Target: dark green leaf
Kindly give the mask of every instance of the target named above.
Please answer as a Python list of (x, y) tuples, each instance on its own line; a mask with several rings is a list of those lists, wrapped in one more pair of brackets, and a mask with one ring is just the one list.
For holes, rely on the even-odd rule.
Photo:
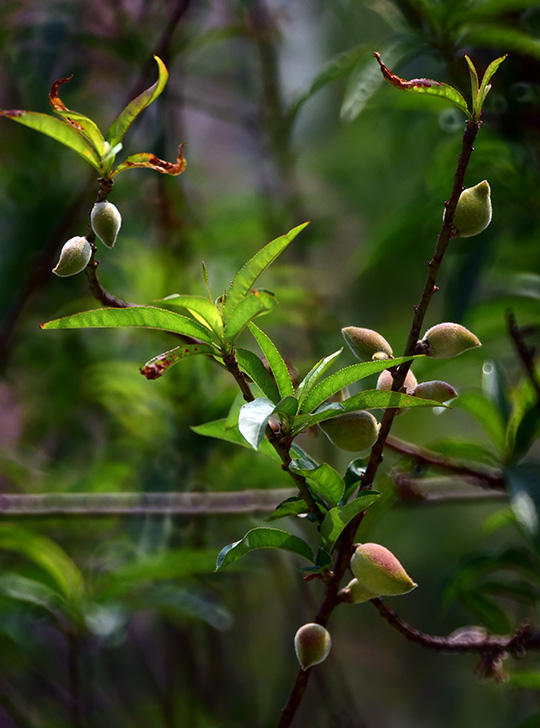
[(372, 504), (379, 498), (380, 494), (375, 491), (363, 491), (357, 498), (342, 506), (337, 506), (329, 510), (325, 516), (321, 526), (320, 532), (324, 547), (328, 552), (332, 551), (337, 540), (345, 527), (349, 524), (352, 519)]
[(163, 62), (158, 56), (153, 56), (158, 66), (158, 80), (129, 103), (120, 113), (113, 122), (107, 134), (107, 141), (113, 146), (122, 141), (124, 136), (140, 113), (146, 108), (161, 94), (164, 89), (168, 79), (168, 72)]
[(326, 463), (313, 468), (305, 467), (306, 463), (300, 459), (293, 459), (288, 468), (293, 472), (303, 476), (308, 482), (311, 487), (311, 491), (323, 497), (329, 506), (334, 506), (339, 503), (344, 493), (345, 485), (343, 480), (336, 470)]
[(361, 458), (357, 458), (350, 462), (344, 475), (345, 491), (342, 501), (347, 502), (350, 497), (360, 484), (361, 479), (365, 471), (366, 463), (367, 461)]
[(262, 393), (272, 401), (276, 402), (280, 399), (280, 395), (274, 380), (259, 357), (249, 350), (241, 349), (236, 349), (236, 357), (240, 367), (253, 381), (258, 386)]
[(265, 246), (248, 261), (235, 276), (226, 295), (224, 310), (225, 316), (229, 316), (233, 309), (248, 293), (261, 273), (270, 265), (299, 233), (309, 224), (306, 222), (296, 227), (284, 235), (276, 239)]
[(289, 371), (285, 362), (276, 347), (267, 335), (253, 323), (249, 323), (249, 329), (257, 341), (268, 363), (273, 374), (281, 397), (294, 396), (294, 388)]
[(534, 463), (526, 463), (511, 467), (504, 468), (505, 478), (509, 488), (511, 506), (518, 521), (526, 533), (540, 546), (540, 530), (539, 525), (540, 503), (540, 466)]
[(313, 552), (307, 543), (302, 539), (294, 535), (281, 530), (265, 527), (259, 527), (251, 530), (239, 541), (233, 543), (223, 548), (217, 556), (216, 571), (227, 566), (253, 550), (263, 548), (276, 548), (286, 550), (297, 554), (314, 563)]
[[(226, 418), (215, 420), (204, 424), (190, 427), (194, 432), (202, 436), (211, 437), (242, 446), (242, 447), (252, 449), (252, 447), (241, 434), (237, 426), (231, 427), (227, 426), (228, 422)], [(259, 446), (258, 451), (263, 453), (277, 462), (281, 463), (281, 459), (269, 442), (263, 439)]]
[(517, 428), (512, 446), (512, 451), (515, 458), (525, 455), (528, 451), (534, 442), (540, 435), (540, 410), (536, 402), (529, 410), (525, 412)]
[(477, 420), (500, 453), (503, 452), (505, 440), (505, 426), (501, 413), (494, 403), (479, 392), (475, 391), (463, 392), (457, 398), (452, 401), (452, 406), (465, 411)]
[(280, 503), (266, 520), (270, 521), (285, 517), (307, 513), (308, 511), (306, 503), (302, 497), (297, 496), (293, 496), (288, 498)]
[(212, 337), (207, 327), (180, 314), (155, 307), (143, 306), (135, 306), (127, 308), (105, 308), (83, 312), (64, 317), (42, 324), (41, 328), (46, 330), (57, 329), (102, 328), (150, 328), (194, 337), (212, 345)]
[(43, 113), (20, 110), (1, 110), (0, 114), (52, 138), (72, 149), (101, 173), (100, 156), (95, 149), (93, 144), (74, 127), (66, 121)]
[(231, 345), (248, 323), (254, 318), (258, 316), (269, 312), (274, 308), (276, 301), (273, 295), (261, 290), (254, 290), (238, 302), (236, 306), (229, 313), (225, 321), (225, 339)]
[(460, 593), (459, 598), (464, 607), (474, 614), (487, 627), (489, 631), (498, 634), (508, 634), (511, 630), (511, 625), (508, 617), (502, 608), (492, 599), (476, 591), (464, 591)]

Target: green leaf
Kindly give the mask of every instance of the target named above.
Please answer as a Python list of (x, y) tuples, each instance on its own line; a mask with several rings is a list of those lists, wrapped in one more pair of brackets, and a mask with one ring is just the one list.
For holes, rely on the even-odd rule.
[(310, 463), (306, 463), (300, 459), (293, 459), (288, 468), (294, 473), (301, 475), (307, 480), (311, 487), (311, 491), (323, 497), (329, 506), (334, 506), (339, 503), (343, 495), (345, 488), (345, 484), (343, 480), (336, 470), (328, 464), (324, 463), (314, 468), (306, 467)]
[(69, 601), (78, 601), (83, 596), (84, 584), (82, 574), (72, 559), (52, 540), (16, 526), (2, 525), (0, 529), (0, 550), (14, 551), (26, 557), (38, 565), (50, 576), (61, 595)]
[(508, 634), (511, 630), (511, 625), (507, 615), (495, 601), (487, 596), (476, 591), (465, 591), (460, 593), (460, 600), (463, 605), (477, 617), (479, 618), (489, 631), (498, 634)]
[(229, 316), (234, 308), (248, 293), (257, 279), (262, 273), (281, 253), (289, 244), (309, 223), (307, 222), (296, 227), (284, 235), (276, 239), (265, 246), (248, 261), (235, 276), (226, 295), (224, 307), (224, 315)]
[(468, 65), (471, 83), (472, 112), (474, 118), (478, 118), (481, 108), (481, 104), (479, 104), (479, 81), (476, 69), (469, 56), (465, 55), (465, 59)]
[[(251, 450), (252, 447), (241, 434), (237, 426), (232, 427), (228, 427), (226, 417), (203, 424), (191, 427), (192, 431), (202, 436), (211, 437), (238, 445)], [(263, 439), (259, 446), (258, 451), (263, 453), (277, 462), (281, 463), (281, 459), (272, 446), (267, 440)]]
[(164, 303), (185, 308), (189, 310), (192, 316), (204, 324), (216, 334), (219, 341), (221, 341), (223, 336), (223, 322), (221, 316), (214, 303), (204, 296), (192, 295), (172, 294), (158, 301), (160, 303)]
[(67, 121), (43, 113), (20, 110), (1, 110), (0, 115), (13, 120), (52, 138), (75, 151), (87, 162), (93, 166), (101, 174), (100, 157), (92, 143)]
[(536, 402), (530, 409), (525, 412), (518, 425), (515, 433), (515, 437), (513, 443), (509, 443), (507, 437), (507, 442), (512, 448), (508, 450), (514, 455), (514, 458), (525, 455), (536, 440), (540, 435), (540, 411)]
[(251, 351), (243, 349), (236, 349), (236, 357), (240, 367), (253, 381), (258, 386), (262, 393), (272, 401), (276, 402), (281, 398), (278, 389), (274, 380), (259, 357)]
[[(540, 690), (540, 669), (530, 669), (526, 670), (521, 670), (518, 672), (513, 672), (509, 675), (508, 684), (519, 689), (523, 689)], [(536, 722), (530, 723), (530, 728), (537, 728), (540, 724), (540, 712), (536, 716)], [(527, 722), (519, 725), (527, 726)]]
[(210, 345), (202, 344), (187, 344), (175, 348), (152, 358), (148, 361), (140, 369), (141, 374), (151, 381), (160, 377), (172, 366), (185, 359), (198, 355), (208, 355), (212, 356), (216, 355), (216, 349)]
[(299, 403), (299, 410), (302, 411), (302, 403), (321, 377), (342, 352), (343, 351), (343, 347), (337, 351), (323, 358), (316, 364), (312, 368), (304, 378), (297, 388), (297, 395)]
[(208, 344), (212, 344), (212, 338), (207, 328), (198, 322), (177, 313), (156, 307), (144, 306), (135, 306), (127, 308), (104, 308), (79, 313), (64, 317), (42, 324), (41, 328), (46, 330), (59, 329), (100, 328), (147, 328), (185, 335), (199, 339)]
[(305, 413), (312, 412), (330, 397), (337, 392), (349, 385), (375, 373), (379, 373), (392, 366), (396, 366), (404, 362), (409, 361), (416, 357), (401, 357), (397, 358), (380, 361), (363, 362), (341, 369), (315, 385), (304, 401), (301, 411)]
[(329, 510), (322, 522), (320, 531), (322, 540), (324, 547), (328, 552), (332, 551), (339, 536), (352, 519), (376, 501), (379, 497), (380, 493), (371, 490), (362, 492), (357, 498), (342, 506), (337, 506)]
[(511, 505), (516, 518), (526, 533), (540, 546), (540, 466), (534, 463), (526, 463), (504, 469), (505, 478), (508, 484)]
[(472, 118), (471, 117), (466, 101), (458, 90), (451, 86), (431, 79), (421, 78), (416, 78), (408, 81), (401, 78), (389, 70), (382, 61), (379, 53), (375, 53), (378, 62), (384, 77), (393, 87), (413, 93), (443, 98), (449, 101), (465, 113), (468, 118)]
[(365, 471), (367, 461), (361, 458), (357, 458), (349, 463), (344, 478), (346, 489), (342, 500), (346, 503), (354, 491), (359, 487), (361, 479)]
[(273, 295), (263, 290), (254, 290), (238, 302), (236, 306), (230, 311), (225, 320), (225, 340), (231, 345), (248, 323), (254, 318), (258, 316), (269, 312), (274, 308), (276, 301)]
[(479, 392), (475, 391), (461, 392), (459, 397), (452, 401), (452, 407), (460, 409), (466, 412), (474, 418), (481, 426), (500, 453), (503, 451), (505, 442), (505, 424), (502, 416), (496, 405), (489, 399)]
[(0, 593), (9, 598), (43, 607), (57, 618), (59, 609), (62, 609), (64, 601), (60, 594), (45, 584), (35, 579), (31, 579), (14, 573), (5, 573), (0, 576)]
[(241, 407), (239, 415), (238, 424), (239, 431), (250, 445), (257, 450), (261, 442), (264, 438), (266, 427), (270, 418), (274, 412), (276, 405), (266, 398), (258, 398), (250, 402), (246, 403)]
[(113, 122), (107, 134), (107, 141), (110, 143), (111, 147), (122, 141), (124, 136), (140, 113), (152, 103), (161, 94), (164, 89), (168, 79), (168, 71), (163, 62), (158, 56), (154, 55), (154, 58), (158, 66), (158, 80), (129, 103), (120, 113)]
[(58, 95), (58, 88), (64, 83), (70, 81), (72, 76), (60, 79), (53, 84), (49, 97), (50, 104), (55, 112), (64, 120), (71, 125), (81, 134), (87, 139), (94, 148), (100, 159), (107, 153), (107, 149), (104, 138), (100, 130), (94, 121), (83, 114), (71, 110), (67, 108)]
[(249, 323), (249, 329), (257, 341), (272, 371), (281, 397), (285, 397), (290, 395), (294, 395), (294, 387), (287, 366), (276, 347), (267, 335), (253, 323)]
[(480, 111), (491, 87), (489, 83), (491, 79), (498, 69), (501, 64), (507, 57), (506, 53), (504, 56), (498, 58), (490, 63), (483, 76), (478, 93), (479, 101), (479, 111)]
[(281, 518), (290, 516), (294, 516), (307, 513), (308, 512), (305, 500), (299, 496), (293, 496), (286, 499), (280, 503), (266, 520), (271, 521)]
[(278, 529), (263, 527), (259, 527), (251, 530), (240, 540), (224, 547), (217, 556), (216, 571), (229, 565), (253, 550), (263, 548), (277, 548), (295, 553), (314, 563), (313, 553), (309, 545), (302, 539), (294, 535)]

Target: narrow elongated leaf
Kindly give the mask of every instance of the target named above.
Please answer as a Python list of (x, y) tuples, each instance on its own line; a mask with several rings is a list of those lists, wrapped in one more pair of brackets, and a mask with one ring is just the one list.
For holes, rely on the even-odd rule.
[(289, 244), (308, 224), (308, 221), (296, 227), (284, 235), (279, 237), (265, 246), (248, 261), (235, 276), (226, 295), (224, 307), (224, 313), (227, 317), (240, 300), (247, 294), (263, 271), (278, 257)]
[(462, 604), (478, 618), (487, 627), (489, 631), (499, 635), (508, 634), (511, 630), (511, 626), (509, 618), (503, 610), (494, 600), (476, 591), (465, 591), (460, 594), (459, 598)]
[(263, 548), (276, 548), (286, 550), (297, 554), (314, 563), (313, 553), (309, 545), (302, 538), (278, 529), (263, 527), (251, 529), (241, 540), (224, 547), (217, 556), (216, 571), (227, 566), (253, 550)]
[(364, 491), (354, 500), (342, 506), (337, 506), (329, 510), (322, 521), (320, 533), (324, 547), (328, 552), (332, 551), (336, 542), (343, 530), (353, 518), (367, 508), (379, 498), (380, 494), (375, 491)]
[(324, 463), (315, 468), (306, 468), (304, 462), (299, 459), (294, 459), (289, 466), (290, 471), (303, 476), (309, 483), (312, 491), (322, 496), (329, 506), (334, 506), (338, 505), (343, 495), (345, 488), (345, 483), (337, 471), (328, 464)]
[(249, 329), (257, 341), (263, 353), (267, 360), (276, 382), (281, 398), (294, 394), (294, 387), (287, 366), (276, 347), (267, 335), (252, 322), (249, 325)]
[(507, 56), (506, 54), (503, 56), (498, 58), (490, 63), (484, 74), (479, 88), (478, 95), (481, 108), (491, 87), (489, 83), (491, 79)]
[(101, 174), (100, 158), (92, 143), (72, 125), (66, 121), (44, 113), (20, 110), (0, 110), (0, 115), (13, 120), (52, 138), (75, 151), (87, 162), (91, 164)]
[(459, 91), (450, 85), (426, 78), (417, 78), (410, 80), (406, 80), (401, 78), (389, 70), (382, 61), (379, 53), (374, 53), (379, 64), (384, 77), (390, 84), (396, 88), (414, 93), (439, 97), (449, 101), (465, 113), (468, 118), (471, 118), (467, 103)]
[(178, 154), (176, 162), (169, 162), (161, 159), (152, 153), (138, 153), (130, 156), (121, 163), (118, 166), (111, 176), (112, 177), (119, 173), (129, 169), (140, 168), (148, 168), (161, 173), (176, 176), (182, 173), (185, 169), (187, 164), (183, 154), (183, 143), (178, 147)]
[(136, 306), (122, 309), (116, 308), (104, 308), (75, 314), (41, 324), (41, 328), (46, 330), (57, 329), (102, 328), (150, 328), (189, 336), (197, 338), (208, 344), (212, 344), (212, 337), (207, 328), (201, 324), (180, 314), (155, 307), (143, 306)]
[[(253, 448), (242, 435), (237, 426), (231, 427), (227, 426), (228, 422), (226, 418), (222, 418), (204, 424), (190, 427), (194, 432), (202, 436), (211, 437), (238, 445), (251, 450)], [(267, 440), (263, 439), (260, 444), (258, 450), (280, 464), (281, 459), (272, 446)]]
[(250, 402), (246, 403), (241, 407), (239, 415), (238, 424), (239, 431), (250, 445), (257, 450), (264, 437), (265, 432), (268, 421), (275, 409), (275, 405), (269, 400), (265, 398), (258, 398)]
[(320, 382), (314, 387), (304, 401), (301, 411), (305, 413), (311, 412), (318, 407), (330, 397), (343, 388), (370, 375), (381, 372), (389, 367), (396, 366), (415, 357), (401, 357), (399, 358), (378, 361), (364, 362), (352, 365), (336, 372)]
[(240, 367), (253, 381), (258, 386), (262, 393), (272, 401), (276, 402), (281, 398), (278, 389), (274, 380), (259, 357), (251, 351), (243, 349), (236, 349), (236, 357)]
[(302, 411), (302, 404), (304, 400), (325, 372), (343, 351), (343, 347), (337, 351), (323, 358), (316, 364), (312, 368), (304, 378), (297, 388), (297, 395), (299, 402), (299, 410)]
[(253, 290), (251, 293), (237, 303), (227, 316), (224, 330), (226, 341), (231, 345), (237, 337), (249, 322), (254, 318), (258, 316), (269, 312), (275, 307), (276, 301), (273, 295), (261, 290)]
[(465, 59), (468, 65), (471, 83), (472, 109), (473, 118), (478, 118), (481, 107), (479, 96), (479, 81), (476, 69), (469, 56), (465, 55)]
[(210, 345), (202, 344), (190, 344), (177, 347), (150, 359), (144, 366), (140, 368), (141, 374), (151, 381), (160, 377), (173, 365), (187, 358), (198, 355), (209, 355), (211, 356), (216, 354), (216, 349)]
[(213, 330), (221, 340), (223, 333), (223, 321), (214, 303), (204, 296), (192, 295), (173, 294), (157, 302), (159, 302), (181, 307), (188, 309), (192, 315), (196, 312), (212, 331)]
[(40, 606), (44, 608), (55, 616), (58, 616), (58, 611), (64, 604), (64, 599), (60, 594), (45, 584), (35, 579), (31, 579), (14, 573), (5, 573), (0, 576), (0, 593), (12, 599)]
[(511, 506), (518, 521), (524, 530), (536, 543), (540, 543), (540, 466), (534, 463), (525, 463), (512, 467), (508, 467), (504, 469), (505, 478), (509, 488)]
[(158, 66), (158, 80), (129, 103), (120, 113), (113, 122), (107, 134), (107, 140), (112, 147), (122, 140), (126, 133), (140, 113), (152, 103), (161, 94), (164, 89), (168, 79), (168, 72), (163, 61), (157, 56), (153, 56)]

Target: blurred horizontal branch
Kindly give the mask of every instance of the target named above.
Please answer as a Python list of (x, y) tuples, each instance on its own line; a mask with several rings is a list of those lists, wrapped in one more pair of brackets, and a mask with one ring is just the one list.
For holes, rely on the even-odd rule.
[(38, 494), (0, 494), (0, 515), (9, 516), (74, 516), (78, 515), (93, 516), (194, 515), (270, 512), (284, 499), (292, 496), (296, 493), (295, 489), (251, 490), (213, 493), (205, 492), (166, 492), (144, 493), (60, 493)]

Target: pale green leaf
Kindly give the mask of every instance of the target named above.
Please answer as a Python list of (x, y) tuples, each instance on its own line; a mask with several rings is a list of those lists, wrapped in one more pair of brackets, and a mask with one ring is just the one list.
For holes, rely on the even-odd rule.
[(283, 251), (289, 244), (309, 223), (307, 222), (294, 228), (286, 234), (281, 236), (269, 243), (251, 258), (240, 270), (234, 278), (226, 294), (224, 308), (224, 313), (227, 317), (242, 298), (243, 299), (250, 290), (257, 279), (264, 271)]
[(307, 374), (297, 388), (297, 395), (299, 403), (299, 410), (302, 411), (302, 403), (325, 372), (343, 351), (343, 347), (337, 351), (321, 359)]
[(238, 428), (240, 432), (249, 444), (256, 450), (257, 450), (264, 437), (266, 428), (268, 421), (274, 412), (276, 406), (269, 400), (265, 398), (258, 398), (243, 405), (240, 410), (238, 422)]
[(289, 551), (299, 555), (314, 563), (313, 553), (309, 545), (302, 538), (278, 529), (263, 527), (251, 529), (240, 541), (233, 543), (223, 548), (217, 556), (216, 571), (227, 566), (253, 550), (263, 548), (275, 548)]
[(281, 398), (275, 382), (271, 375), (259, 357), (251, 351), (243, 349), (236, 349), (236, 357), (241, 370), (245, 372), (253, 381), (258, 386), (262, 393), (272, 401), (276, 402)]
[(66, 121), (43, 113), (20, 110), (1, 110), (0, 114), (52, 138), (77, 152), (84, 160), (92, 165), (101, 174), (100, 156), (95, 149), (93, 144), (73, 126)]
[(107, 134), (107, 140), (112, 147), (122, 140), (126, 133), (140, 113), (152, 103), (161, 94), (164, 89), (168, 79), (168, 72), (163, 61), (157, 56), (153, 56), (158, 66), (158, 80), (129, 103), (120, 113), (113, 122)]
[(459, 397), (452, 401), (452, 406), (466, 412), (473, 417), (481, 426), (501, 454), (505, 444), (505, 424), (503, 416), (491, 399), (489, 399), (479, 392), (475, 391), (461, 392)]
[(207, 326), (216, 333), (219, 340), (221, 340), (223, 333), (223, 322), (221, 316), (214, 303), (204, 296), (192, 295), (172, 294), (157, 302), (188, 309), (192, 315), (198, 314), (202, 323), (206, 322)]
[(197, 338), (208, 344), (212, 344), (212, 337), (207, 328), (198, 322), (177, 313), (156, 307), (144, 306), (135, 306), (127, 308), (103, 308), (75, 314), (41, 324), (41, 328), (46, 330), (57, 329), (102, 328), (145, 328), (156, 329)]
[(268, 313), (275, 306), (276, 301), (273, 295), (265, 291), (259, 290), (254, 290), (238, 302), (236, 306), (227, 314), (225, 321), (225, 340), (231, 345), (248, 323), (254, 318), (262, 314)]
[[(190, 427), (198, 435), (214, 438), (235, 444), (243, 447), (252, 450), (252, 447), (242, 435), (239, 430), (237, 424), (233, 427), (228, 425), (227, 417), (203, 424)], [(281, 459), (272, 446), (267, 440), (263, 439), (260, 444), (258, 450), (275, 461), (281, 463)]]
[(276, 347), (267, 335), (252, 322), (249, 325), (249, 329), (257, 341), (267, 361), (274, 376), (281, 398), (294, 394), (294, 387), (287, 366)]
[(478, 94), (480, 103), (480, 109), (483, 104), (488, 93), (491, 87), (489, 83), (491, 79), (498, 69), (502, 62), (506, 59), (507, 55), (504, 55), (491, 62), (485, 72), (481, 82)]

